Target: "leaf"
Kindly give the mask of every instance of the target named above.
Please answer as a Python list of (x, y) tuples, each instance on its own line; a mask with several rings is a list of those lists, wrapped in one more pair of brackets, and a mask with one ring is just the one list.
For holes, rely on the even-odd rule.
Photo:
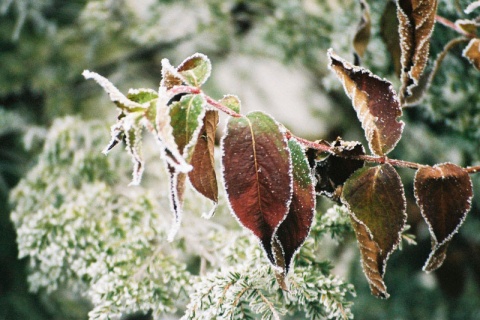
[(178, 72), (181, 76), (184, 82), (192, 86), (199, 87), (207, 80), (210, 75), (211, 71), (211, 63), (207, 56), (200, 53), (196, 53), (183, 61), (177, 69)]
[[(193, 170), (188, 173), (190, 181), (195, 190), (214, 202), (215, 206), (218, 202), (218, 189), (214, 163), (214, 156), (215, 134), (219, 119), (218, 112), (213, 110), (206, 111), (201, 130), (191, 158), (191, 165), (193, 166)], [(209, 218), (214, 212), (213, 209), (207, 217)]]
[(164, 58), (161, 62), (162, 68), (162, 79), (160, 83), (160, 86), (166, 88), (164, 89), (168, 90), (176, 86), (182, 85), (184, 81), (182, 77), (174, 67), (170, 64), (169, 60)]
[(388, 256), (399, 246), (402, 231), (406, 223), (406, 204), (403, 186), (398, 174), (390, 164), (384, 164), (379, 166), (369, 168), (365, 167), (358, 170), (345, 182), (342, 195), (342, 200), (347, 206), (352, 217), (355, 221), (354, 227), (361, 252), (363, 268), (369, 282), (372, 293), (379, 297), (388, 298), (386, 288), (383, 282)]
[(240, 113), (241, 109), (241, 103), (239, 98), (235, 95), (226, 95), (218, 102), (228, 108), (237, 113)]
[(480, 39), (476, 38), (472, 39), (464, 50), (462, 54), (464, 57), (468, 59), (470, 63), (472, 63), (477, 70), (480, 70)]
[(180, 152), (185, 160), (189, 162), (200, 131), (202, 127), (203, 119), (205, 112), (205, 99), (200, 95), (193, 95), (189, 94), (182, 97), (180, 101), (171, 104), (169, 113), (171, 120), (172, 133), (179, 152)]
[(135, 111), (141, 111), (147, 107), (139, 103), (131, 100), (121, 93), (109, 80), (102, 76), (94, 72), (88, 70), (84, 70), (82, 74), (86, 79), (93, 79), (108, 93), (111, 100), (113, 102), (122, 110)]
[(397, 15), (399, 22), (399, 27), (401, 54), (401, 63), (402, 67), (401, 80), (400, 98), (402, 105), (405, 98), (412, 94), (411, 89), (417, 85), (428, 60), (430, 39), (434, 27), (437, 8), (437, 0), (397, 0)]
[(144, 162), (141, 148), (142, 136), (142, 127), (138, 125), (133, 127), (129, 130), (124, 131), (125, 134), (126, 148), (129, 154), (131, 155), (134, 166), (132, 174), (133, 175), (132, 182), (128, 185), (139, 185), (141, 181), (142, 176), (144, 169)]
[(444, 163), (433, 167), (427, 166), (420, 168), (415, 175), (414, 186), (415, 197), (420, 208), (421, 213), (428, 225), (432, 240), (432, 251), (423, 269), (425, 271), (429, 272), (433, 271), (441, 266), (446, 256), (446, 249), (452, 237), (456, 233), (466, 217), (467, 213), (470, 209), (472, 196), (472, 182), (466, 170), (460, 167), (450, 163)]
[(174, 221), (172, 226), (167, 237), (168, 242), (172, 242), (175, 236), (178, 231), (180, 226), (183, 213), (183, 201), (185, 188), (185, 184), (187, 175), (184, 173), (177, 171), (176, 168), (168, 164), (167, 163), (167, 167), (170, 178), (170, 204), (172, 211), (174, 215)]
[(285, 274), (287, 274), (291, 266), (292, 260), (296, 253), (301, 247), (309, 234), (315, 212), (315, 192), (309, 165), (302, 147), (294, 138), (288, 141), (292, 161), (293, 171), (293, 192), (289, 210), (286, 218), (280, 225), (276, 233), (276, 236), (283, 250), (283, 263), (285, 267)]
[(387, 288), (383, 279), (385, 265), (381, 250), (378, 245), (372, 238), (371, 234), (365, 225), (358, 222), (351, 216), (351, 222), (357, 238), (357, 240), (361, 254), (361, 258), (362, 268), (367, 278), (372, 294), (381, 298), (388, 298)]
[(476, 0), (478, 1), (475, 1), (469, 4), (465, 10), (463, 11), (467, 14), (469, 14), (473, 12), (476, 8), (480, 7), (480, 1)]
[(353, 40), (353, 44), (355, 51), (359, 57), (363, 57), (370, 39), (371, 35), (371, 25), (370, 10), (368, 4), (365, 0), (359, 0), (361, 8), (362, 16), (360, 22), (358, 26)]
[(127, 94), (127, 98), (135, 102), (142, 104), (148, 103), (158, 98), (158, 94), (155, 90), (142, 88), (140, 89), (129, 89), (128, 93)]
[[(205, 100), (201, 95), (189, 95), (184, 96), (178, 101), (171, 104), (169, 113), (171, 121), (172, 133), (179, 152), (185, 161), (189, 163), (201, 129), (205, 112)], [(169, 235), (169, 240), (172, 240), (178, 228), (181, 221), (183, 202), (183, 197), (187, 174), (179, 171), (173, 166), (169, 164), (170, 180), (171, 207), (175, 217), (175, 226)]]
[(224, 183), (232, 213), (236, 216), (242, 225), (251, 230), (254, 235), (259, 238), (270, 262), (275, 266), (275, 261), (272, 249), (272, 241), (277, 228), (285, 218), (289, 210), (292, 196), (292, 179), (290, 154), (285, 137), (278, 124), (274, 119), (262, 112), (251, 112), (245, 116), (234, 118), (230, 118), (227, 124), (227, 131), (222, 140), (222, 146), (223, 152), (222, 159)]
[(168, 101), (170, 100), (165, 87), (160, 86), (159, 91), (159, 96), (156, 101), (155, 126), (149, 129), (156, 134), (157, 140), (161, 145), (161, 151), (168, 165), (172, 166), (176, 171), (185, 173), (191, 170), (192, 168), (185, 160), (179, 150), (184, 148), (179, 148), (176, 143), (173, 133), (173, 129), (171, 125), (170, 113), (169, 112)]
[(401, 74), (401, 61), (400, 36), (398, 32), (399, 23), (397, 17), (397, 8), (395, 0), (389, 0), (386, 4), (384, 11), (383, 11), (380, 23), (380, 34), (382, 39), (385, 44), (393, 62), (394, 70), (398, 78)]
[(364, 155), (365, 151), (360, 142), (347, 142), (337, 138), (332, 149), (336, 154), (330, 154), (320, 161), (316, 161), (314, 172), (316, 180), (315, 190), (319, 195), (323, 195), (333, 200), (338, 202), (342, 187), (346, 180), (358, 169), (364, 166), (364, 161), (352, 159), (347, 157)]
[(477, 31), (478, 24), (473, 20), (463, 19), (459, 19), (455, 21), (455, 26), (464, 31), (464, 33), (472, 35), (476, 35)]
[(354, 66), (338, 56), (330, 49), (328, 53), (330, 60), (329, 67), (335, 72), (342, 83), (347, 94), (352, 100), (353, 105), (358, 117), (362, 124), (371, 151), (375, 154), (381, 156), (385, 155), (393, 149), (401, 138), (404, 125), (403, 121), (396, 121), (402, 114), (401, 106), (391, 83), (374, 75), (369, 71), (363, 68)]

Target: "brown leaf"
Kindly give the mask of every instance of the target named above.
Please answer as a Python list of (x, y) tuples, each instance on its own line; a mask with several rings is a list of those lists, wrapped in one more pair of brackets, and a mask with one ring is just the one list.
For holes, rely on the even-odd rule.
[(288, 213), (292, 196), (293, 181), (291, 172), (292, 166), (286, 139), (277, 122), (263, 112), (251, 112), (245, 116), (236, 118), (230, 118), (227, 124), (227, 131), (222, 141), (223, 154), (222, 159), (224, 183), (231, 209), (233, 213), (243, 225), (259, 238), (270, 262), (274, 265), (276, 264), (272, 248), (273, 237), (278, 227)]
[(464, 50), (463, 52), (463, 56), (468, 59), (470, 63), (472, 63), (477, 70), (480, 70), (480, 39), (476, 38), (472, 39)]
[(382, 39), (385, 44), (393, 62), (394, 70), (398, 78), (401, 74), (401, 61), (400, 36), (398, 32), (398, 27), (399, 25), (397, 17), (397, 9), (395, 0), (389, 0), (386, 4), (384, 11), (381, 18), (380, 25), (380, 34)]
[(389, 296), (386, 286), (383, 279), (384, 268), (382, 254), (381, 256), (381, 251), (376, 242), (372, 240), (372, 238), (366, 226), (358, 222), (351, 216), (351, 222), (355, 232), (361, 255), (362, 268), (367, 278), (372, 294), (381, 298), (388, 298)]
[(384, 79), (379, 78), (366, 69), (354, 66), (338, 56), (330, 49), (328, 53), (330, 59), (330, 63), (329, 67), (335, 72), (342, 83), (347, 94), (352, 100), (353, 105), (358, 117), (362, 124), (371, 151), (375, 154), (381, 156), (385, 155), (393, 149), (401, 138), (404, 125), (403, 121), (396, 120), (402, 115), (401, 106), (391, 83)]
[(384, 298), (388, 297), (383, 281), (379, 281), (378, 277), (382, 278), (385, 272), (386, 264), (390, 254), (399, 246), (401, 235), (406, 223), (406, 204), (403, 186), (398, 174), (390, 164), (384, 164), (379, 166), (369, 168), (365, 167), (358, 170), (345, 182), (342, 195), (342, 201), (346, 204), (353, 219), (364, 228), (354, 225), (363, 260), (364, 271), (368, 279), (373, 294)]
[(353, 41), (353, 45), (355, 50), (359, 57), (363, 57), (369, 42), (371, 35), (371, 25), (370, 10), (368, 4), (365, 0), (359, 0), (361, 8), (362, 16), (359, 24), (356, 31)]
[(315, 190), (319, 195), (323, 195), (337, 202), (341, 199), (335, 198), (336, 191), (338, 187), (342, 187), (345, 181), (358, 169), (364, 166), (364, 161), (352, 159), (347, 157), (364, 155), (365, 151), (360, 142), (348, 142), (338, 139), (334, 142), (333, 149), (336, 154), (330, 154), (320, 160), (315, 160), (315, 167), (314, 172), (316, 180)]
[(428, 60), (430, 39), (434, 27), (437, 8), (437, 0), (397, 0), (397, 15), (399, 22), (399, 28), (401, 52), (401, 61), (402, 69), (401, 80), (402, 84), (400, 92), (400, 99), (402, 103), (411, 93), (412, 88), (416, 87)]
[(188, 173), (189, 178), (192, 185), (196, 190), (207, 198), (211, 200), (216, 204), (218, 201), (218, 189), (214, 163), (214, 155), (215, 133), (219, 117), (217, 111), (211, 110), (206, 112), (196, 145), (195, 146), (191, 160), (191, 165), (193, 166), (193, 170)]
[(473, 194), (471, 180), (466, 170), (449, 162), (432, 167), (426, 166), (419, 169), (416, 174), (414, 183), (415, 191), (415, 197), (420, 208), (422, 214), (429, 227), (432, 240), (432, 251), (423, 269), (428, 272), (433, 271), (441, 266), (446, 256), (446, 249), (453, 236), (458, 230), (466, 217), (467, 213), (470, 209)]

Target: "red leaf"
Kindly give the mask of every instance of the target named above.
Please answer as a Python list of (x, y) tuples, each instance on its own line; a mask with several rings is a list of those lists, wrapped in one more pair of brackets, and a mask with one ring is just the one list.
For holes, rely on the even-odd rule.
[(188, 173), (190, 181), (195, 189), (204, 196), (211, 200), (216, 204), (218, 201), (218, 189), (214, 163), (214, 155), (215, 133), (219, 117), (217, 111), (210, 110), (212, 111), (207, 111), (203, 120), (203, 125), (200, 131), (196, 146), (195, 146), (191, 160), (191, 165), (193, 166), (193, 170)]
[(396, 119), (401, 116), (402, 112), (399, 101), (391, 83), (374, 75), (369, 71), (363, 68), (354, 66), (338, 56), (329, 50), (330, 65), (328, 66), (335, 72), (342, 83), (347, 94), (351, 98), (355, 110), (365, 132), (366, 137), (368, 141), (370, 150), (377, 155), (382, 156), (391, 151), (396, 145), (401, 137), (404, 125), (402, 121)]
[(399, 22), (399, 29), (400, 39), (402, 72), (401, 76), (402, 86), (400, 92), (400, 97), (402, 104), (407, 97), (412, 94), (412, 90), (418, 83), (428, 61), (430, 38), (434, 27), (437, 8), (437, 0), (397, 0), (397, 15)]
[(231, 208), (234, 214), (244, 226), (252, 231), (260, 240), (271, 263), (275, 265), (275, 260), (272, 251), (272, 244), (273, 236), (280, 223), (284, 220), (288, 212), (292, 194), (292, 179), (290, 154), (285, 136), (280, 130), (278, 123), (269, 116), (261, 112), (253, 112), (244, 117), (236, 118), (230, 118), (227, 124), (227, 131), (222, 141), (223, 154), (222, 158), (224, 182)]
[(372, 293), (380, 297), (388, 297), (382, 278), (385, 272), (386, 264), (390, 254), (396, 249), (401, 239), (401, 233), (405, 226), (406, 220), (406, 204), (403, 186), (398, 174), (389, 163), (370, 168), (366, 167), (358, 170), (345, 182), (342, 195), (343, 202), (347, 205), (352, 217), (358, 223), (353, 225), (357, 236), (362, 257), (363, 268), (369, 282)]
[(289, 271), (293, 257), (303, 244), (309, 234), (315, 212), (315, 192), (308, 162), (304, 153), (302, 146), (295, 140), (291, 139), (288, 143), (292, 159), (293, 171), (293, 192), (292, 199), (287, 217), (280, 225), (276, 233), (276, 236), (281, 245), (283, 251), (285, 274)]
[(446, 249), (453, 236), (458, 230), (466, 217), (467, 213), (470, 209), (473, 193), (471, 180), (466, 170), (451, 163), (447, 163), (431, 167), (427, 166), (419, 169), (416, 174), (414, 183), (415, 189), (415, 195), (422, 214), (429, 227), (432, 240), (432, 251), (423, 269), (428, 272), (433, 271), (441, 266), (446, 256)]

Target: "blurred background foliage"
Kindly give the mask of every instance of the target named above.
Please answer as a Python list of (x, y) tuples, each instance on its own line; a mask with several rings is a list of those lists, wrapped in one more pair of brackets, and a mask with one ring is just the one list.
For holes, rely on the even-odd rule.
[[(55, 119), (67, 115), (76, 115), (84, 119), (114, 119), (114, 109), (100, 89), (80, 76), (83, 69), (89, 69), (105, 75), (123, 91), (130, 87), (156, 88), (160, 79), (160, 61), (166, 56), (176, 65), (196, 51), (206, 53), (213, 62), (213, 76), (207, 89), (216, 99), (227, 92), (239, 95), (248, 110), (257, 109), (267, 111), (294, 131), (307, 138), (333, 140), (337, 137), (365, 142), (358, 120), (341, 86), (326, 67), (326, 50), (331, 47), (343, 57), (353, 61), (352, 39), (360, 17), (360, 6), (356, 0), (205, 0), (145, 0), (141, 1), (125, 0), (1, 0), (0, 8), (0, 275), (0, 319), (62, 319), (62, 309), (78, 310), (79, 319), (89, 306), (64, 293), (58, 293), (52, 297), (27, 292), (27, 261), (17, 259), (15, 232), (9, 218), (8, 193), (35, 163), (46, 132)], [(414, 203), (412, 185), (413, 171), (400, 170), (407, 193), (410, 232), (416, 235), (417, 246), (404, 245), (402, 251), (395, 253), (389, 262), (386, 280), (391, 297), (385, 302), (371, 296), (360, 266), (355, 240), (347, 236), (338, 248), (326, 252), (338, 273), (354, 284), (357, 292), (353, 309), (356, 319), (480, 319), (480, 227), (479, 176), (473, 176), (475, 195), (471, 212), (449, 248), (449, 254), (442, 268), (430, 275), (420, 271), (430, 249), (428, 231)], [(404, 109), (405, 130), (403, 138), (390, 157), (429, 164), (449, 161), (464, 166), (480, 164), (480, 74), (461, 56), (462, 46), (458, 46), (447, 55), (425, 100), (417, 106)], [(380, 36), (380, 21), (387, 1), (370, 1), (372, 21), (372, 38), (361, 64), (398, 85), (392, 60)], [(473, 18), (462, 12), (470, 0), (440, 0), (438, 13), (447, 19)], [(455, 32), (437, 24), (432, 38), (430, 64), (448, 41), (457, 36)], [(323, 199), (318, 205), (325, 209), (333, 204)]]

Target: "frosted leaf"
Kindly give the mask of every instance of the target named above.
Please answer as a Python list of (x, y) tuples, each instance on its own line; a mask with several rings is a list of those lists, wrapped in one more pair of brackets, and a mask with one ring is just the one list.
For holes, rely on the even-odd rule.
[(138, 111), (138, 109), (142, 110), (147, 107), (139, 103), (133, 101), (129, 99), (118, 90), (109, 80), (102, 76), (94, 72), (88, 70), (84, 70), (82, 74), (86, 79), (92, 79), (96, 81), (99, 85), (103, 87), (105, 91), (109, 94), (111, 101), (115, 103), (120, 109), (125, 110), (131, 110)]
[(479, 7), (480, 7), (480, 1), (475, 1), (471, 3), (470, 3), (464, 11), (466, 14), (470, 14), (471, 13), (476, 9)]
[(156, 125), (158, 141), (164, 149), (162, 150), (162, 154), (165, 158), (168, 164), (173, 167), (177, 171), (186, 173), (192, 169), (182, 156), (179, 151), (173, 135), (173, 129), (170, 123), (170, 119), (169, 108), (167, 104), (169, 100), (169, 97), (165, 87), (159, 87), (159, 96), (156, 103)]
[(462, 54), (465, 58), (467, 58), (472, 65), (478, 70), (480, 71), (480, 39), (474, 38), (476, 39), (472, 39), (464, 50)]

